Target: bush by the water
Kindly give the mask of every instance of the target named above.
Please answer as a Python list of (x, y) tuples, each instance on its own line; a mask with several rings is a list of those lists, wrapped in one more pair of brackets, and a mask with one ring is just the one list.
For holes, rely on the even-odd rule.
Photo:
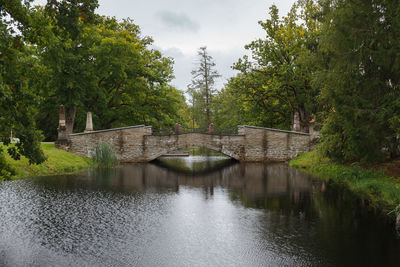
[(119, 162), (115, 153), (111, 147), (107, 144), (103, 142), (99, 143), (95, 149), (94, 153), (92, 158), (94, 163), (97, 167), (110, 168), (115, 166), (119, 164)]
[(301, 155), (295, 159), (291, 160), (290, 166), (301, 169), (319, 178), (326, 180), (330, 180), (338, 184), (344, 185), (361, 198), (370, 200), (373, 206), (381, 207), (383, 211), (390, 213), (400, 213), (400, 181), (396, 178), (387, 176), (383, 171), (369, 170), (357, 165), (343, 165), (333, 162), (321, 154), (318, 150), (315, 150)]
[(15, 170), (10, 166), (6, 160), (2, 150), (0, 147), (0, 181), (3, 180), (10, 180), (15, 174)]

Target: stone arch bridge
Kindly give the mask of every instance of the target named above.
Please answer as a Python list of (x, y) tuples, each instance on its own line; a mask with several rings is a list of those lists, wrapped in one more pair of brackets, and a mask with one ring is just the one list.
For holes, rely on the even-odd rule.
[(64, 134), (60, 134), (67, 139), (57, 141), (56, 146), (73, 153), (83, 156), (90, 157), (98, 143), (104, 142), (110, 145), (116, 153), (118, 158), (122, 162), (147, 162), (155, 159), (169, 152), (176, 151), (188, 147), (204, 147), (218, 151), (240, 161), (249, 162), (280, 161), (285, 161), (295, 157), (300, 153), (309, 151), (310, 147), (310, 135), (306, 133), (265, 128), (250, 126), (238, 126), (238, 134), (232, 135), (222, 135), (210, 133), (187, 133), (164, 135), (159, 135), (153, 134), (151, 126), (139, 125), (128, 127), (102, 130), (71, 134), (67, 136)]

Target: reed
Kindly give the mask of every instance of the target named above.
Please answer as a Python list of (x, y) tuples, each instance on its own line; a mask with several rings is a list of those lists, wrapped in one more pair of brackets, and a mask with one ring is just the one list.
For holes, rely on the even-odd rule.
[(117, 166), (119, 163), (116, 154), (113, 150), (107, 143), (101, 142), (96, 147), (92, 157), (94, 165), (97, 167), (104, 168), (111, 168)]
[(400, 223), (400, 203), (397, 207), (390, 212), (389, 211), (389, 215), (390, 213), (394, 213), (397, 217), (398, 223)]

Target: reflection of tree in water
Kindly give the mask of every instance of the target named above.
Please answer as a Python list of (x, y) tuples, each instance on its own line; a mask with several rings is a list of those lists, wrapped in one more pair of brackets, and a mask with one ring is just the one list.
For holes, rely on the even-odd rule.
[[(265, 188), (265, 194), (249, 194), (243, 189), (230, 190), (230, 198), (249, 208), (263, 209), (267, 211), (262, 217), (261, 221), (263, 225), (265, 240), (273, 240), (274, 248), (281, 253), (286, 253), (298, 256), (292, 252), (312, 256), (316, 262), (320, 261), (325, 265), (330, 262), (334, 265), (347, 266), (396, 266), (400, 249), (399, 242), (395, 239), (393, 228), (386, 222), (384, 217), (379, 216), (365, 205), (363, 201), (358, 200), (349, 192), (330, 184), (326, 185), (318, 181), (310, 184), (309, 191), (299, 191), (297, 187), (288, 188), (287, 194), (268, 194)], [(386, 255), (384, 261), (379, 257), (374, 257), (377, 253)], [(286, 179), (290, 181), (290, 170)], [(377, 251), (377, 247), (381, 248), (381, 251)]]
[(312, 185), (311, 180), (308, 176), (288, 167), (286, 164), (271, 164), (267, 165), (261, 164), (252, 164), (247, 167), (247, 163), (240, 172), (240, 177), (231, 180), (229, 195), (232, 201), (239, 202), (244, 206), (249, 208), (264, 209), (277, 212), (286, 215), (302, 212), (304, 216), (308, 217), (312, 215), (314, 211), (310, 206), (312, 195)]
[[(367, 209), (363, 208), (362, 202), (355, 201), (353, 197), (329, 184), (311, 180), (309, 176), (292, 169), (285, 164), (238, 163), (194, 175), (152, 164), (138, 164), (124, 165), (109, 171), (92, 170), (81, 175), (37, 178), (34, 183), (48, 188), (43, 196), (43, 207), (36, 216), (43, 219), (40, 224), (50, 224), (54, 227), (62, 229), (74, 223), (79, 222), (73, 230), (83, 235), (88, 229), (80, 229), (81, 225), (92, 225), (85, 220), (103, 220), (103, 216), (97, 211), (83, 205), (84, 210), (80, 210), (81, 214), (91, 214), (92, 218), (80, 216), (77, 222), (74, 218), (77, 211), (72, 204), (61, 212), (47, 214), (45, 210), (54, 210), (61, 206), (62, 195), (68, 196), (70, 191), (82, 192), (79, 199), (74, 199), (77, 203), (88, 204), (98, 194), (111, 194), (116, 197), (129, 199), (134, 196), (146, 196), (141, 192), (157, 193), (157, 200), (162, 195), (179, 193), (181, 187), (201, 189), (205, 199), (212, 199), (222, 188), (226, 189), (226, 195), (236, 205), (258, 210), (256, 220), (257, 231), (264, 237), (260, 239), (260, 246), (273, 246), (268, 249), (292, 256), (302, 258), (312, 257), (318, 261), (325, 263), (329, 261), (343, 265), (356, 265), (361, 262), (366, 266), (379, 265), (392, 266), (398, 256), (399, 245), (389, 227)], [(51, 237), (46, 227), (41, 227), (43, 232), (37, 234), (53, 240), (51, 242), (60, 242), (69, 235), (71, 231), (65, 231), (57, 237)], [(106, 206), (111, 205), (106, 218), (112, 218), (115, 208), (125, 210), (123, 206), (116, 207), (118, 203), (129, 203), (129, 201), (114, 201), (111, 196)], [(383, 261), (377, 262), (374, 258), (377, 248), (381, 249), (380, 254), (387, 255)], [(108, 230), (100, 233), (102, 235), (110, 234)], [(70, 249), (78, 251), (78, 248), (63, 248), (67, 251)], [(119, 234), (119, 229), (109, 229)], [(65, 191), (60, 196), (59, 191)], [(49, 198), (53, 200), (46, 204)], [(43, 242), (50, 241), (43, 238)]]
[(121, 179), (118, 174), (120, 173), (118, 168), (105, 169), (101, 168), (94, 169), (88, 170), (79, 174), (73, 175), (46, 176), (35, 178), (35, 184), (39, 186), (51, 189), (58, 191), (73, 190), (77, 188), (88, 189), (95, 189), (107, 187), (112, 183), (114, 179)]
[[(312, 204), (318, 215), (318, 223), (315, 224), (314, 235), (320, 247), (336, 249), (323, 250), (338, 263), (349, 266), (398, 266), (398, 257), (400, 250), (400, 246), (398, 240), (396, 240), (392, 226), (393, 222), (388, 221), (388, 217), (369, 207), (365, 201), (359, 199), (353, 194), (341, 186), (329, 183), (326, 187), (324, 192), (319, 191), (313, 195)], [(385, 256), (383, 260), (375, 256), (377, 253)]]

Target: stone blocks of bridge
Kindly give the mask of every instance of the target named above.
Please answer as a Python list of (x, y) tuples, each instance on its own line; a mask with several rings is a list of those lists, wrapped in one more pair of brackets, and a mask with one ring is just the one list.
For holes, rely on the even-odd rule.
[(168, 152), (179, 150), (188, 147), (206, 147), (223, 153), (231, 157), (241, 161), (253, 162), (274, 161), (285, 161), (297, 156), (298, 154), (309, 150), (310, 142), (310, 135), (302, 133), (257, 127), (247, 126), (238, 126), (238, 135), (219, 135), (195, 133), (179, 134), (168, 135), (162, 136), (152, 135), (152, 131), (151, 126), (140, 125), (136, 126), (74, 134), (69, 135), (69, 146), (61, 148), (79, 155), (90, 157), (93, 152), (95, 147), (101, 142), (108, 143), (116, 153), (121, 162), (145, 162), (150, 161)]
[(234, 135), (217, 135), (197, 133), (187, 133), (185, 134), (161, 136), (151, 136), (153, 135), (144, 136), (145, 150), (143, 156), (148, 160), (153, 160), (168, 152), (179, 150), (189, 147), (204, 147), (218, 151), (238, 160), (243, 160), (244, 150), (244, 136)]
[(297, 156), (301, 153), (309, 151), (310, 147), (310, 135), (303, 133), (258, 127), (248, 126), (240, 126), (239, 133), (244, 135), (246, 137), (245, 144), (246, 150), (245, 157), (246, 161), (285, 161), (293, 158)]

